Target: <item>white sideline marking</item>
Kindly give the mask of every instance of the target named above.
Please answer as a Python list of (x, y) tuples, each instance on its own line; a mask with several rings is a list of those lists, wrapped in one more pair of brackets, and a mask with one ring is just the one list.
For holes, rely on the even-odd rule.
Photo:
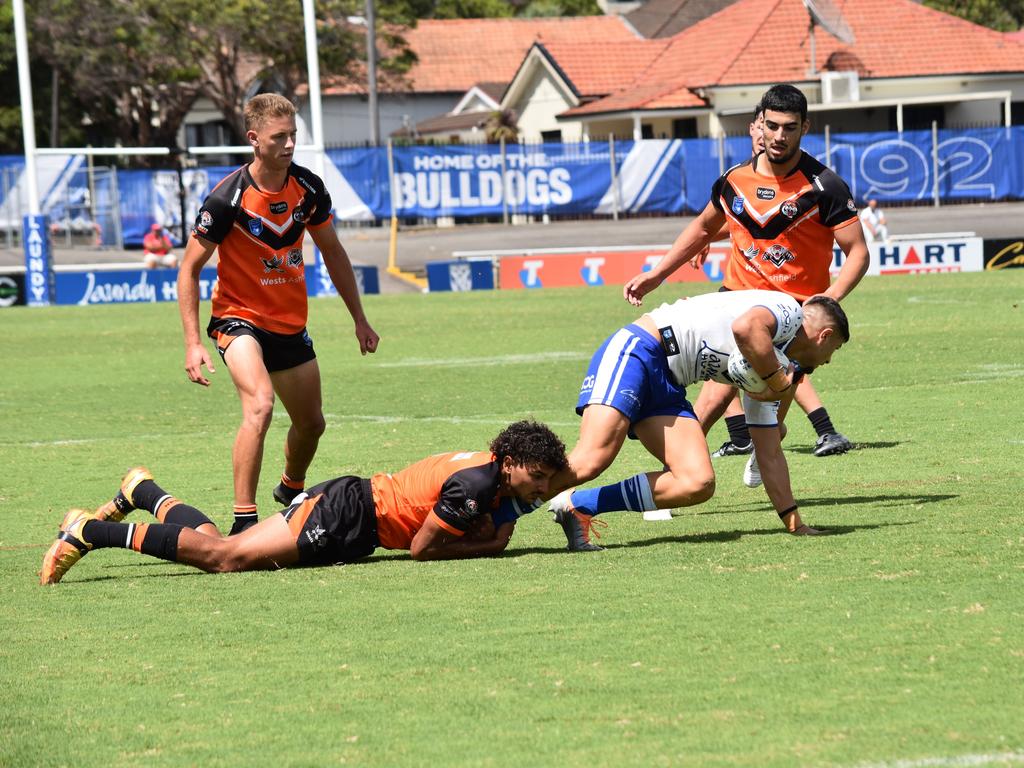
[(967, 766), (982, 766), (1000, 762), (1009, 763), (1024, 763), (1024, 752), (1012, 752), (985, 754), (972, 754), (949, 757), (939, 757), (899, 760), (888, 762), (858, 764), (853, 768), (959, 768)]
[(589, 360), (592, 355), (577, 352), (542, 352), (538, 353), (518, 354), (484, 357), (444, 358), (408, 358), (398, 361), (377, 363), (377, 367), (384, 368), (409, 367), (457, 367), (490, 366), (513, 364), (529, 364), (545, 362)]
[[(361, 421), (384, 424), (407, 423), (427, 423), (499, 425), (504, 426), (518, 419), (514, 417), (464, 417), (430, 416), (417, 417), (413, 416), (380, 415), (364, 414), (341, 414), (327, 413), (324, 417), (339, 422)], [(554, 421), (547, 419), (537, 419), (550, 427), (569, 427), (578, 426), (579, 421)]]

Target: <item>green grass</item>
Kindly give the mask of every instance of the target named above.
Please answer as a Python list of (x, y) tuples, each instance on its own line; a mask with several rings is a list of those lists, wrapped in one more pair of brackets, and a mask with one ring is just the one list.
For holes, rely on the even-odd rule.
[[(344, 567), (214, 576), (122, 551), (95, 552), (52, 589), (37, 586), (38, 564), (68, 506), (96, 506), (112, 495), (125, 468), (145, 462), (163, 486), (227, 524), (231, 501), (230, 450), (240, 411), (223, 364), (208, 391), (187, 383), (174, 305), (9, 310), (2, 312), (3, 350), (0, 516), (0, 766), (767, 766), (942, 765), (1009, 765), (1024, 762), (1024, 564), (1021, 385), (1024, 381), (1024, 269), (994, 273), (868, 278), (846, 303), (854, 338), (815, 379), (837, 426), (859, 445), (850, 455), (813, 458), (814, 432), (798, 412), (791, 417), (787, 453), (804, 520), (842, 535), (804, 540), (784, 535), (762, 492), (741, 485), (742, 459), (720, 459), (717, 496), (665, 523), (645, 523), (636, 515), (609, 515), (601, 554), (572, 555), (545, 511), (523, 520), (506, 555), (499, 559), (415, 564), (405, 554), (380, 551), (366, 563)], [(340, 301), (313, 303), (310, 328), (321, 359), (328, 425), (311, 478), (396, 469), (431, 452), (482, 448), (504, 423), (530, 414), (549, 423), (572, 445), (578, 426), (572, 405), (587, 359), (603, 337), (637, 315), (610, 289), (368, 297), (367, 310), (383, 340), (378, 355), (361, 359)], [(287, 422), (279, 413), (269, 436), (261, 494), (268, 502)], [(638, 445), (629, 444), (606, 477), (611, 480), (654, 466)], [(651, 298), (668, 301), (678, 289), (672, 285)], [(721, 425), (709, 437), (715, 446), (726, 436)]]

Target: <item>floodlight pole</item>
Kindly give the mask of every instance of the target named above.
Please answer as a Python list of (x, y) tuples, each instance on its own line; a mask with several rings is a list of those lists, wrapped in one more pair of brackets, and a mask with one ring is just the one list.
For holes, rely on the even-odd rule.
[(376, 27), (375, 12), (375, 0), (366, 0), (365, 6), (366, 10), (367, 39), (368, 101), (370, 128), (370, 140), (373, 146), (378, 146), (380, 142), (379, 109), (378, 102), (377, 73)]
[(315, 169), (318, 175), (323, 179), (325, 169), (323, 123), (320, 77), (318, 58), (318, 47), (315, 22), (314, 0), (302, 0), (303, 10), (308, 83), (311, 122), (312, 142), (315, 147)]
[(26, 267), (25, 283), (26, 303), (30, 306), (48, 306), (53, 300), (53, 273), (50, 257), (48, 230), (45, 217), (40, 212), (38, 181), (37, 177), (34, 114), (31, 86), (25, 16), (23, 0), (12, 0), (14, 28), (19, 82), (29, 213), (23, 217), (22, 236)]

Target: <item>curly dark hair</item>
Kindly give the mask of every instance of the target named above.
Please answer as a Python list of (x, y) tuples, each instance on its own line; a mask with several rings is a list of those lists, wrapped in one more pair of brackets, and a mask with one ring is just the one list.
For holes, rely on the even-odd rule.
[(532, 420), (521, 420), (511, 424), (499, 433), (491, 443), (490, 448), (500, 462), (508, 455), (517, 466), (544, 465), (556, 470), (562, 470), (568, 467), (565, 444), (548, 426)]
[(768, 89), (761, 98), (760, 105), (765, 112), (769, 110), (786, 113), (795, 113), (800, 115), (801, 122), (806, 120), (808, 110), (806, 96), (797, 88), (789, 84), (777, 84)]

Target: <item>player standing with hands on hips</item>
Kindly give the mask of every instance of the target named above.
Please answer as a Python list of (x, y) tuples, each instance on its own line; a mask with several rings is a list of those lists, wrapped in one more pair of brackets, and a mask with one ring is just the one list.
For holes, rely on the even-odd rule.
[[(844, 180), (801, 149), (801, 139), (809, 130), (806, 96), (793, 85), (783, 84), (771, 87), (762, 97), (764, 151), (725, 172), (713, 185), (710, 201), (698, 217), (687, 226), (661, 261), (651, 271), (634, 276), (624, 286), (624, 298), (636, 306), (670, 274), (702, 252), (727, 223), (732, 244), (723, 287), (727, 290), (758, 289), (782, 291), (801, 302), (820, 294), (841, 302), (860, 281), (869, 267), (869, 254), (855, 204)], [(734, 395), (732, 386), (706, 381), (694, 408), (706, 432), (719, 418)], [(752, 487), (761, 483), (755, 453), (750, 456), (743, 480)], [(847, 258), (833, 283), (830, 273), (834, 240)], [(780, 423), (785, 416), (785, 406), (779, 413)]]
[(185, 250), (177, 284), (185, 347), (185, 369), (191, 382), (209, 386), (201, 367), (214, 371), (212, 359), (200, 337), (198, 313), (200, 271), (216, 250), (218, 254), (218, 281), (212, 297), (212, 316), (207, 329), (229, 371), (241, 401), (243, 418), (233, 445), (234, 516), (233, 535), (258, 522), (256, 496), (265, 436), (269, 429), (276, 393), (292, 421), (285, 441), (285, 466), (281, 481), (272, 494), (280, 504), (287, 505), (302, 491), (306, 474), (324, 429), (320, 374), (312, 342), (306, 330), (308, 308), (302, 246), (307, 228), (320, 251), (331, 279), (353, 319), (361, 354), (376, 352), (379, 338), (364, 315), (351, 263), (332, 225), (331, 199), (321, 178), (292, 162), (297, 138), (295, 105), (278, 94), (261, 94), (248, 101), (245, 110), (246, 136), (254, 152), (254, 160), (226, 177), (204, 200)]

